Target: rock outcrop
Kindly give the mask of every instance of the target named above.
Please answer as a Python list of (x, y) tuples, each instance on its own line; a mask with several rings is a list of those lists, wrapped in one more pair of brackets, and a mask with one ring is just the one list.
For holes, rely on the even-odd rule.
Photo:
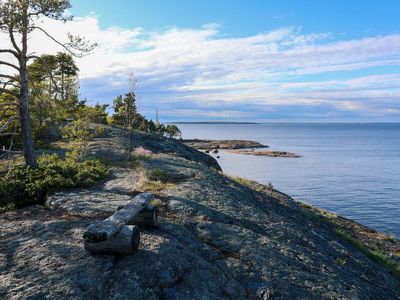
[[(220, 171), (221, 169), (218, 163), (214, 158), (188, 146), (173, 138), (169, 139), (160, 135), (137, 131), (131, 136), (131, 147), (142, 147), (154, 153), (161, 153), (172, 154), (175, 156), (198, 162)], [(109, 126), (99, 125), (92, 124), (96, 127), (101, 126), (104, 130), (103, 138), (96, 138), (91, 144), (91, 148), (94, 154), (115, 159), (120, 159), (122, 160), (126, 158), (125, 150), (127, 142), (127, 134), (121, 129)]]
[[(0, 299), (267, 299), (397, 299), (400, 295), (399, 281), (388, 271), (368, 258), (335, 234), (330, 225), (308, 217), (293, 200), (280, 193), (273, 197), (267, 193), (243, 185), (219, 172), (211, 160), (201, 161), (204, 156), (183, 146), (176, 146), (176, 142), (145, 135), (140, 135), (136, 140), (139, 145), (141, 136), (146, 141), (141, 145), (160, 151), (143, 162), (142, 172), (149, 174), (154, 170), (162, 170), (168, 179), (168, 174), (179, 174), (179, 181), (157, 183), (159, 188), (155, 191), (160, 209), (160, 227), (156, 229), (141, 229), (141, 242), (138, 252), (132, 255), (92, 255), (84, 250), (82, 235), (87, 226), (108, 216), (139, 192), (144, 192), (153, 185), (143, 184), (143, 175), (136, 170), (124, 168), (112, 168), (110, 179), (94, 189), (82, 189), (59, 192), (48, 198), (49, 208), (37, 206), (0, 215)], [(165, 142), (168, 150), (164, 152), (161, 141)]]
[(301, 156), (295, 153), (284, 151), (258, 150), (227, 150), (228, 152), (237, 154), (248, 155), (260, 156), (275, 157), (295, 158), (297, 158), (301, 157)]
[(257, 148), (264, 148), (269, 147), (258, 142), (246, 140), (205, 140), (193, 139), (191, 140), (183, 140), (182, 142), (187, 145), (196, 149), (206, 150), (213, 149), (236, 149)]

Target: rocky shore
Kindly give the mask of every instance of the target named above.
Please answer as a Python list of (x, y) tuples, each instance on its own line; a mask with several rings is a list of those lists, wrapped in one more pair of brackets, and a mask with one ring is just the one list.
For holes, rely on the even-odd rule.
[(261, 150), (244, 150), (240, 149), (238, 150), (227, 150), (227, 152), (238, 154), (247, 155), (261, 156), (274, 157), (298, 158), (302, 156), (295, 153), (283, 151), (279, 151)]
[(269, 147), (258, 142), (247, 140), (205, 140), (193, 139), (191, 140), (181, 140), (184, 144), (193, 148), (204, 151), (208, 153), (218, 154), (218, 150), (224, 150), (231, 153), (238, 154), (260, 156), (274, 157), (297, 158), (302, 156), (295, 153), (285, 151), (257, 150), (254, 149), (267, 148)]
[[(288, 196), (271, 188), (241, 179), (230, 178), (221, 173), (218, 163), (211, 157), (179, 142), (147, 134), (136, 133), (132, 140), (134, 146), (144, 148), (152, 153), (142, 158), (140, 165), (123, 162), (123, 140), (116, 129), (106, 128), (105, 136), (92, 142), (92, 154), (109, 161), (112, 166), (110, 178), (95, 188), (62, 191), (49, 196), (47, 207), (36, 206), (0, 215), (0, 299), (312, 299), (398, 299), (400, 295), (400, 281), (383, 263), (378, 263), (337, 230), (358, 239), (357, 232), (366, 228), (352, 221), (345, 222), (295, 201)], [(132, 255), (90, 255), (83, 248), (82, 234), (87, 226), (111, 214), (134, 195), (146, 191), (155, 194), (160, 213), (160, 227), (156, 229), (142, 229), (139, 251)], [(368, 234), (359, 244), (392, 254), (394, 262), (400, 256), (400, 242), (395, 239), (379, 239), (378, 235)]]
[(191, 140), (182, 140), (183, 143), (193, 148), (201, 150), (227, 149), (236, 149), (257, 148), (264, 148), (269, 147), (258, 142), (246, 140), (205, 140), (193, 139)]

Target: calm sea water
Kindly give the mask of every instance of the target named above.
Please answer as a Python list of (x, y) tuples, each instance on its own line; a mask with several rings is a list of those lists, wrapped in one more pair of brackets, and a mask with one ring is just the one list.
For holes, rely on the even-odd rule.
[(387, 233), (393, 233), (400, 237), (400, 124), (179, 124), (184, 138), (231, 139), (245, 139), (257, 141), (270, 146), (271, 150), (291, 151), (300, 154), (302, 158), (276, 158), (242, 155), (221, 152), (219, 162), (225, 173), (251, 179), (266, 184), (271, 182), (275, 188), (301, 201), (307, 202)]

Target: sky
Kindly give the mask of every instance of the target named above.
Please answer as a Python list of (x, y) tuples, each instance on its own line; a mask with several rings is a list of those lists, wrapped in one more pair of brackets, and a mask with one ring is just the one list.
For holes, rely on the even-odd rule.
[[(241, 121), (268, 122), (400, 122), (400, 17), (400, 1), (290, 0), (275, 1), (237, 0), (180, 0), (113, 1), (71, 0), (73, 6), (69, 12), (75, 16), (74, 21), (64, 24), (44, 20), (42, 25), (58, 37), (72, 32), (98, 43), (98, 47), (89, 55), (77, 60), (80, 71), (80, 94), (91, 103), (112, 103), (113, 98), (129, 91), (129, 76), (133, 73), (137, 80), (137, 99), (140, 112), (153, 119), (158, 108), (161, 121)], [(57, 47), (36, 33), (31, 40), (31, 45), (37, 53), (57, 51)]]

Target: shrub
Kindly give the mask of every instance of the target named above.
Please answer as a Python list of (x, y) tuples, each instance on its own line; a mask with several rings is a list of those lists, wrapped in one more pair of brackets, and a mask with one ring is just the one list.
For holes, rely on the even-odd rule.
[(167, 182), (168, 180), (168, 175), (165, 171), (158, 168), (152, 170), (149, 176), (149, 180), (154, 181)]
[(148, 178), (150, 181), (166, 183), (176, 183), (184, 181), (188, 178), (185, 174), (175, 173), (170, 173), (164, 170), (157, 168), (156, 168), (152, 170), (148, 176)]
[(106, 167), (96, 160), (78, 161), (76, 152), (74, 151), (68, 153), (65, 159), (60, 158), (57, 154), (49, 155), (44, 155), (38, 158), (39, 166), (37, 169), (21, 166), (15, 167), (6, 173), (0, 180), (0, 210), (15, 208), (19, 208), (34, 204), (43, 203), (47, 194), (54, 192), (63, 188), (84, 187), (94, 186), (95, 182), (107, 175), (108, 171)]

